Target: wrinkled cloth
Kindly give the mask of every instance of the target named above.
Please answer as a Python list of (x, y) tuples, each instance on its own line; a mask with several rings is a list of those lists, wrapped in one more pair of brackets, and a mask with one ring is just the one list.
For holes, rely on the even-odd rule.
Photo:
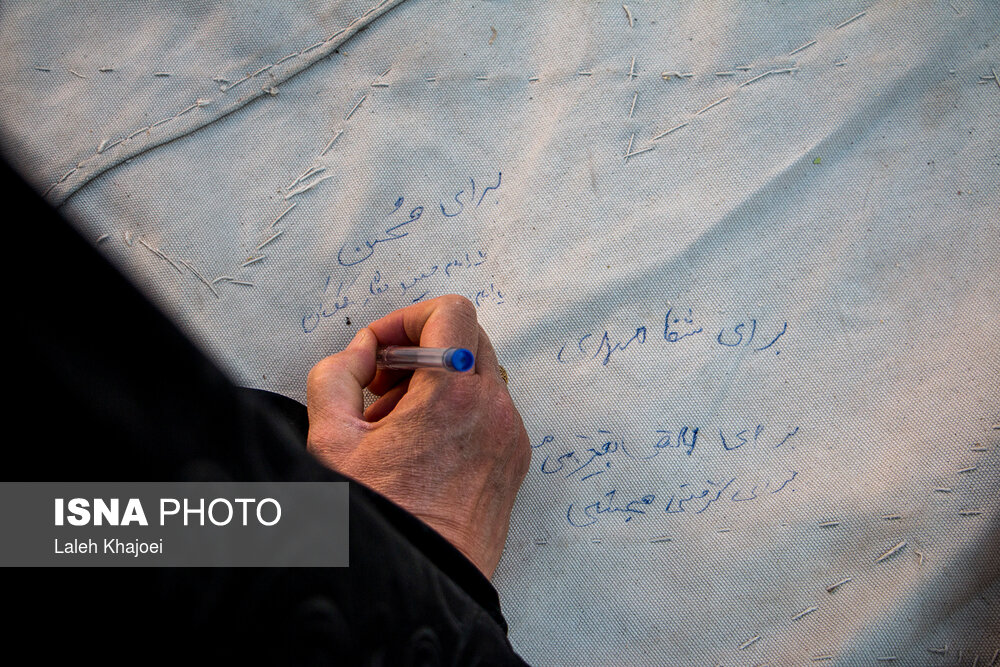
[(1000, 645), (999, 557), (1000, 417), (1000, 163), (999, 6), (991, 0), (842, 0), (820, 3), (459, 3), (409, 0), (402, 2), (185, 3), (184, 7), (9, 3), (0, 8), (0, 132), (7, 159), (241, 384), (303, 400), (307, 369), (348, 342), (359, 326), (416, 300), (454, 292), (472, 299), (500, 357), (535, 450), (496, 579), (515, 649), (533, 664), (972, 664), (987, 665)]

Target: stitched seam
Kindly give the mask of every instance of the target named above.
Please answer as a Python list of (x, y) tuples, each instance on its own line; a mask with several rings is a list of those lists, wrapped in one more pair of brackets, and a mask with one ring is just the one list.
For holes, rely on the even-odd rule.
[[(405, 0), (381, 0), (364, 13), (328, 37), (263, 67), (235, 82), (220, 87), (224, 93), (247, 81), (290, 61), (271, 85), (252, 92), (227, 104), (220, 105), (218, 115), (202, 122), (195, 122), (186, 127), (178, 127), (176, 121), (195, 109), (211, 105), (212, 99), (198, 98), (195, 102), (173, 116), (157, 121), (113, 142), (103, 140), (95, 152), (65, 173), (43, 193), (57, 209), (73, 194), (93, 179), (126, 160), (207, 126), (229, 115), (266, 93), (273, 95), (278, 91), (272, 86), (287, 81), (328, 55), (360, 30)], [(128, 150), (121, 150), (117, 157), (108, 159), (105, 164), (87, 164), (100, 159), (109, 149), (121, 147), (144, 133), (147, 141)], [(154, 138), (152, 131), (161, 127), (165, 130), (162, 136)], [(294, 60), (310, 53), (308, 58), (297, 64)], [(213, 80), (226, 81), (217, 76)]]

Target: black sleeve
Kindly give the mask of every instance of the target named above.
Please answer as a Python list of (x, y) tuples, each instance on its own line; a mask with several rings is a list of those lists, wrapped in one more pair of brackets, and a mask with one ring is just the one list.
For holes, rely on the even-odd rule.
[[(31, 648), (32, 662), (53, 663), (55, 658), (97, 658), (110, 663), (182, 660), (187, 664), (216, 660), (279, 664), (523, 664), (510, 647), (496, 591), (471, 562), (428, 526), (361, 484), (350, 481), (350, 567), (321, 569), (5, 569), (8, 641), (37, 642)], [(7, 279), (15, 313), (8, 323), (15, 336), (6, 348), (13, 367), (4, 467), (7, 481), (344, 481), (343, 477), (320, 466), (301, 446), (302, 410), (276, 412), (257, 396), (238, 390), (190, 341), (4, 164), (0, 178), (8, 186), (7, 207), (18, 211), (16, 221), (8, 214), (8, 246), (21, 258)], [(14, 434), (12, 423), (27, 427)]]

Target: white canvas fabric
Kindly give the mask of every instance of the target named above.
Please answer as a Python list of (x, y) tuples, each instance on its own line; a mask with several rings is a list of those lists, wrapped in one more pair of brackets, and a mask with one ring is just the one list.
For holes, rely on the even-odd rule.
[(519, 653), (538, 665), (995, 665), (1000, 644), (1000, 313), (1000, 6), (993, 0), (838, 0), (834, 2), (395, 2), (4, 3), (0, 8), (0, 128), (5, 156), (241, 383), (303, 399), (306, 372), (317, 360), (345, 346), (359, 326), (414, 301), (454, 292), (472, 299), (498, 352), (535, 449), (495, 582)]

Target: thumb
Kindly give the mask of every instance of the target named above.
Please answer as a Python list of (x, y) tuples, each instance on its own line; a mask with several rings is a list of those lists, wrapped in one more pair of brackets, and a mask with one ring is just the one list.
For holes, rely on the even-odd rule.
[(362, 327), (344, 350), (323, 359), (312, 368), (307, 379), (307, 404), (310, 424), (336, 416), (363, 419), (363, 388), (369, 384), (375, 375), (377, 338), (370, 329)]

